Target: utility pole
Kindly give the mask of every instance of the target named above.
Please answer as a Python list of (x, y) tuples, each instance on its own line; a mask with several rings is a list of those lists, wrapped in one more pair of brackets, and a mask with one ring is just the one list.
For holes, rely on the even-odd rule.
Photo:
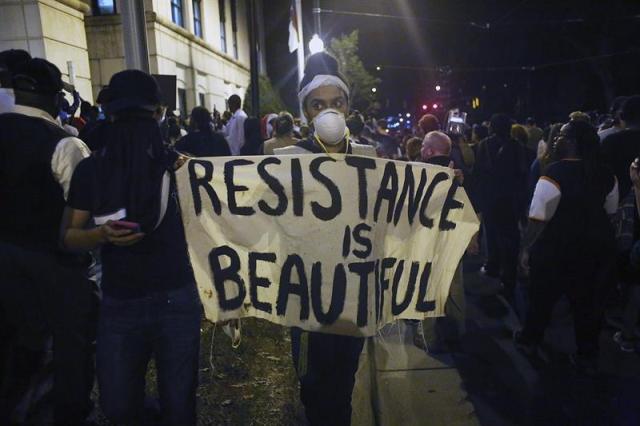
[(321, 38), (322, 38), (321, 31), (322, 31), (321, 24), (321, 12), (322, 10), (320, 6), (320, 0), (314, 0), (313, 9), (312, 11), (314, 19), (314, 32)]
[(260, 117), (259, 96), (259, 65), (257, 41), (258, 35), (258, 30), (256, 12), (256, 0), (247, 0), (247, 19), (249, 30), (250, 56), (251, 98), (251, 107), (252, 115), (256, 117)]
[(126, 68), (131, 69), (137, 69), (149, 73), (149, 57), (147, 41), (145, 12), (144, 7), (144, 1), (118, 0), (117, 5), (122, 21), (124, 51)]
[[(304, 76), (305, 56), (305, 51), (303, 31), (302, 13), (301, 0), (294, 0), (297, 27), (298, 47), (296, 52), (297, 54), (297, 64), (298, 78), (296, 87), (296, 91)], [(299, 105), (299, 115), (301, 123), (306, 125), (306, 118), (304, 114), (304, 109), (302, 105)]]

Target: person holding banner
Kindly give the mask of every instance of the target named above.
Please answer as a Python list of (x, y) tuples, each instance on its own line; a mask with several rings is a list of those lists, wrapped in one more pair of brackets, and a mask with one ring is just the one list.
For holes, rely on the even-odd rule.
[[(306, 415), (311, 425), (349, 425), (351, 421), (351, 398), (360, 355), (364, 344), (364, 338), (303, 331), (298, 328), (291, 328), (292, 356), (301, 386), (301, 399), (305, 407)], [(312, 132), (310, 137), (288, 147), (274, 149), (274, 155), (314, 153), (340, 153), (370, 156), (375, 156), (375, 150), (372, 146), (358, 144), (351, 141), (345, 118), (349, 110), (349, 89), (345, 79), (340, 73), (336, 59), (324, 51), (310, 56), (307, 61), (298, 96), (307, 120), (311, 123)]]
[(152, 354), (156, 362), (162, 424), (178, 425), (192, 425), (196, 423), (196, 395), (200, 334), (201, 306), (187, 252), (186, 241), (177, 198), (174, 171), (178, 156), (165, 148), (159, 126), (153, 115), (161, 99), (157, 83), (150, 75), (138, 70), (127, 70), (114, 74), (105, 97), (106, 109), (115, 119), (101, 131), (106, 144), (92, 156), (81, 162), (73, 175), (68, 202), (67, 219), (64, 228), (64, 244), (69, 249), (83, 251), (102, 246), (103, 277), (102, 282), (103, 298), (101, 303), (97, 342), (97, 371), (101, 406), (105, 415), (115, 423), (142, 424), (146, 369)]

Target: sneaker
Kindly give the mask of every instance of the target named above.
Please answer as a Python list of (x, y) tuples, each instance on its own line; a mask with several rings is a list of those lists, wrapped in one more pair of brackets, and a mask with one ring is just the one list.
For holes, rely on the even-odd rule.
[(516, 348), (527, 357), (531, 357), (537, 354), (538, 345), (534, 342), (532, 340), (528, 339), (523, 335), (522, 331), (514, 331), (513, 336), (513, 341)]
[(630, 353), (635, 351), (636, 347), (636, 340), (627, 339), (622, 335), (622, 331), (617, 331), (613, 336), (613, 341), (618, 344), (621, 351)]

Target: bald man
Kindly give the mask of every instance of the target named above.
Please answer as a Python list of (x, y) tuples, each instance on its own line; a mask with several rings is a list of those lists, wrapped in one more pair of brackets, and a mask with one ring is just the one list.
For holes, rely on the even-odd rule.
[(422, 143), (421, 154), (423, 161), (430, 164), (434, 164), (446, 167), (449, 167), (451, 161), (450, 157), (452, 146), (451, 139), (445, 133), (438, 131), (431, 131), (426, 134)]

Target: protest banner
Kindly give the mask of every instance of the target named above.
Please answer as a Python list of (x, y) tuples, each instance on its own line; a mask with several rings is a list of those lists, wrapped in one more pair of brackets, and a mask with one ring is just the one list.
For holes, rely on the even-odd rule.
[(429, 165), (346, 155), (288, 155), (284, 156), (230, 157), (191, 159), (177, 173), (178, 190), (190, 257), (206, 317), (213, 322), (250, 316), (289, 326), (296, 326), (306, 330), (357, 336), (371, 336), (384, 325), (396, 319), (417, 319), (442, 315), (453, 274), (472, 236), (478, 230), (478, 221), (464, 190), (457, 185), (451, 169)]

